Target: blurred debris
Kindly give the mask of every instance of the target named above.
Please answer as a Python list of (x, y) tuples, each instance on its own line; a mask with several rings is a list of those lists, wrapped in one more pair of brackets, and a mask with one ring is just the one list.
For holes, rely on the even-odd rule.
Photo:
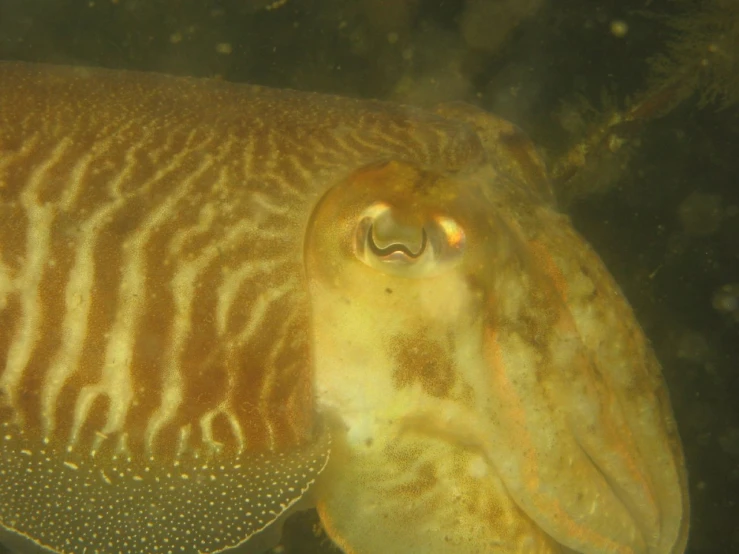
[(739, 283), (730, 283), (720, 287), (713, 293), (712, 304), (715, 310), (728, 315), (734, 319), (734, 321), (739, 322)]
[(718, 441), (723, 451), (733, 458), (739, 458), (739, 427), (731, 427), (719, 436)]
[(392, 99), (399, 102), (423, 106), (431, 106), (442, 102), (460, 100), (469, 100), (473, 93), (472, 77), (469, 68), (465, 66), (466, 52), (465, 47), (457, 34), (433, 24), (427, 24), (417, 31), (413, 38), (413, 44), (400, 53), (407, 67), (401, 74), (390, 95)]
[(244, 4), (245, 8), (253, 12), (261, 10), (271, 11), (282, 7), (286, 5), (289, 0), (245, 0)]
[(627, 22), (619, 19), (620, 20), (613, 20), (610, 25), (610, 30), (612, 35), (618, 38), (624, 38), (628, 33), (629, 28)]
[(419, 0), (361, 0), (361, 7), (363, 14), (370, 26), (378, 32), (382, 34), (406, 32), (411, 28), (417, 13), (419, 6)]
[(511, 34), (519, 25), (522, 21), (536, 14), (543, 4), (545, 0), (467, 0), (463, 14), (460, 20), (460, 32), (465, 42), (469, 48), (481, 50), (489, 54), (497, 53), (502, 46), (506, 44)]
[(685, 329), (680, 331), (676, 339), (677, 349), (676, 353), (678, 358), (687, 361), (703, 366), (711, 361), (712, 357), (712, 352), (708, 342), (702, 334), (692, 330)]
[(693, 192), (682, 201), (678, 208), (678, 216), (684, 232), (689, 236), (698, 237), (703, 237), (711, 235), (718, 230), (722, 221), (724, 214), (721, 196), (716, 194), (708, 194), (697, 192)]

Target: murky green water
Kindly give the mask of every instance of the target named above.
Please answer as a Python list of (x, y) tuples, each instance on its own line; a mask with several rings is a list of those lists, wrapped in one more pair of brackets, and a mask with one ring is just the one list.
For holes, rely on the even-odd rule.
[[(739, 26), (736, 0), (689, 1), (491, 0), (289, 0), (283, 5), (251, 0), (196, 1), (130, 0), (0, 0), (0, 58), (159, 71), (182, 75), (219, 76), (230, 80), (424, 104), (456, 99), (474, 103), (518, 123), (539, 145), (552, 166), (612, 109), (629, 109), (629, 101), (674, 79), (681, 92), (652, 115), (665, 115), (636, 126), (619, 148), (604, 148), (598, 162), (584, 169), (579, 179), (559, 184), (564, 208), (609, 266), (634, 307), (663, 364), (687, 456), (691, 482), (692, 526), (689, 553), (739, 552), (739, 287), (739, 165), (736, 152), (739, 141), (739, 82)], [(335, 551), (320, 531), (315, 514), (308, 512), (289, 520), (280, 553), (310, 553)], [(690, 81), (705, 64), (712, 64), (701, 80)], [(701, 5), (703, 11), (685, 19), (677, 17)], [(673, 55), (672, 60), (649, 65), (656, 57)]]

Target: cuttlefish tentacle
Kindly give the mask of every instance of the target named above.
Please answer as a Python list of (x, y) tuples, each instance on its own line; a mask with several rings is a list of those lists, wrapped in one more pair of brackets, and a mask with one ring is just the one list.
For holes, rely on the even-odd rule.
[(532, 254), (546, 270), (552, 282), (570, 282), (567, 292), (558, 294), (567, 309), (566, 332), (562, 332), (563, 339), (582, 343), (587, 371), (572, 374), (584, 381), (583, 376), (590, 376), (590, 385), (582, 384), (590, 399), (589, 403), (579, 401), (582, 397), (572, 383), (560, 383), (558, 394), (566, 395), (574, 405), (594, 406), (594, 398), (600, 399), (601, 409), (576, 412), (570, 415), (569, 423), (581, 447), (604, 471), (624, 502), (634, 514), (650, 549), (657, 551), (681, 552), (687, 540), (689, 509), (685, 469), (682, 465), (682, 449), (659, 365), (622, 294), (595, 254), (576, 234), (571, 227), (560, 224), (562, 217), (551, 212), (536, 214), (540, 221), (549, 222), (547, 234), (536, 232), (530, 224), (524, 233)]

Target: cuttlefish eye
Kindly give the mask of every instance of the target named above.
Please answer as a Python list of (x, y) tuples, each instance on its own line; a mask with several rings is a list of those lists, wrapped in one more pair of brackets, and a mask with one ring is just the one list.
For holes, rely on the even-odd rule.
[(362, 214), (357, 225), (354, 242), (354, 250), (356, 257), (370, 267), (385, 273), (410, 277), (428, 277), (452, 266), (461, 258), (465, 244), (465, 235), (461, 226), (452, 218), (441, 215), (433, 215), (424, 220), (404, 218), (386, 202), (377, 202), (368, 207)]

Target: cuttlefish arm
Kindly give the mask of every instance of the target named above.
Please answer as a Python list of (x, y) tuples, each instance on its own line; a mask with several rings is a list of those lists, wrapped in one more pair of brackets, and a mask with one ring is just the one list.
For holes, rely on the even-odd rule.
[[(520, 234), (529, 247), (529, 262), (541, 268), (542, 277), (551, 284), (548, 291), (564, 309), (550, 342), (549, 352), (556, 359), (559, 370), (546, 379), (545, 397), (549, 402), (573, 407), (562, 415), (561, 429), (566, 429), (581, 452), (602, 475), (616, 496), (628, 510), (645, 544), (643, 552), (683, 552), (687, 543), (689, 515), (687, 478), (680, 441), (659, 364), (620, 290), (597, 256), (559, 214), (540, 209), (534, 216), (539, 223), (535, 225), (524, 217), (521, 221)], [(531, 419), (532, 436), (551, 441)], [(597, 498), (592, 507), (606, 522), (610, 512), (602, 510)], [(545, 507), (539, 506), (542, 521), (552, 512)], [(582, 536), (573, 544), (584, 549), (587, 542)], [(552, 469), (551, 481), (563, 469)], [(524, 495), (528, 497), (534, 511), (534, 494)], [(523, 432), (516, 441), (526, 442)]]
[[(554, 200), (544, 164), (526, 135), (511, 123), (464, 103), (449, 103), (436, 108), (436, 112), (452, 119), (466, 122), (473, 127), (484, 145), (491, 163), (516, 182), (528, 184), (519, 193), (520, 197), (542, 199), (527, 210), (514, 209), (500, 212), (526, 253), (525, 264), (540, 282), (538, 294), (546, 296), (546, 303), (561, 308), (556, 330), (548, 340), (551, 353), (572, 351), (572, 344), (579, 344), (579, 352), (572, 357), (573, 375), (582, 384), (579, 394), (575, 381), (561, 380), (558, 390), (551, 389), (550, 401), (560, 405), (578, 407), (568, 414), (568, 423), (581, 449), (594, 460), (633, 515), (647, 541), (649, 552), (683, 552), (687, 542), (689, 514), (687, 479), (681, 445), (659, 364), (622, 293), (597, 255), (574, 230), (565, 217), (553, 210)], [(591, 399), (600, 400), (600, 413), (587, 413), (596, 405)], [(562, 369), (552, 374), (561, 378), (567, 374)]]
[[(489, 164), (446, 175), (397, 162), (360, 170), (326, 195), (313, 215), (305, 243), (314, 315), (318, 404), (333, 422), (335, 454), (319, 490), (319, 512), (331, 537), (348, 552), (360, 554), (415, 552), (439, 553), (496, 552), (670, 553), (683, 551), (686, 516), (682, 459), (658, 368), (629, 310), (601, 264), (539, 192)], [(595, 311), (618, 313), (595, 330), (587, 318), (587, 287), (598, 299), (591, 306)], [(595, 337), (610, 329), (622, 346), (603, 350)], [(522, 227), (543, 216), (541, 233)]]

